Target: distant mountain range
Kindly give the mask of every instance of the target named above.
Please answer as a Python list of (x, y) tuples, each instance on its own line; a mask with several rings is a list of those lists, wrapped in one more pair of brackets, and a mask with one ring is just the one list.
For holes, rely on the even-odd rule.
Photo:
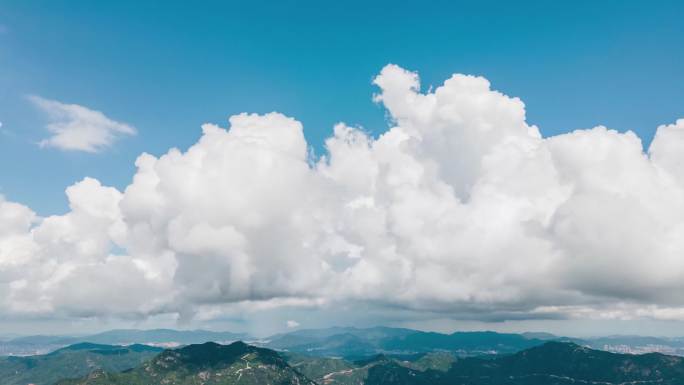
[(491, 332), (458, 332), (451, 334), (445, 334), (397, 328), (376, 327), (367, 329), (349, 328), (338, 328), (303, 330), (274, 336), (258, 343), (263, 346), (275, 349), (320, 356), (336, 356), (352, 359), (358, 359), (376, 354), (407, 355), (437, 351), (450, 351), (462, 356), (489, 354), (511, 353), (542, 344), (544, 340), (531, 338), (518, 334), (507, 334)]
[(338, 327), (323, 329), (305, 329), (277, 335), (257, 342), (262, 347), (321, 356), (336, 356), (354, 359), (375, 354), (406, 355), (437, 351), (449, 351), (461, 356), (514, 353), (521, 350), (540, 345), (547, 341), (571, 342), (596, 349), (619, 353), (629, 353), (636, 354), (654, 352), (684, 356), (684, 338), (665, 338), (634, 336), (613, 336), (585, 339), (558, 336), (548, 333), (498, 333), (489, 331), (479, 332), (457, 332), (449, 334), (388, 327), (361, 328)]
[(184, 330), (162, 329), (145, 330), (127, 329), (120, 329), (118, 330), (112, 330), (82, 338), (89, 342), (108, 344), (115, 344), (122, 345), (134, 343), (153, 345), (164, 345), (168, 346), (173, 345), (179, 346), (189, 344), (195, 344), (207, 342), (212, 342), (225, 343), (243, 339), (249, 339), (248, 335), (243, 333), (221, 332), (208, 331), (204, 330)]
[(164, 347), (171, 347), (208, 342), (228, 343), (239, 340), (250, 340), (249, 336), (243, 333), (219, 332), (200, 330), (184, 330), (162, 329), (141, 330), (133, 329), (118, 329), (90, 335), (80, 336), (48, 336), (42, 335), (18, 337), (4, 341), (0, 341), (0, 355), (27, 355), (44, 354), (63, 347), (81, 342), (86, 342), (100, 344), (119, 345), (142, 344)]
[(61, 380), (56, 385), (250, 385), (262, 384), (295, 385), (506, 385), (560, 385), (581, 384), (684, 385), (684, 358), (659, 354), (631, 355), (612, 353), (590, 349), (573, 343), (550, 341), (538, 346), (508, 355), (456, 358), (445, 353), (429, 353), (406, 360), (380, 355), (353, 362), (337, 358), (324, 358), (289, 354), (236, 342), (226, 346), (213, 343), (189, 346), (174, 350), (166, 350), (138, 367), (117, 373), (99, 369), (79, 379)]
[(201, 330), (180, 330), (164, 329), (142, 330), (130, 329), (112, 330), (97, 334), (81, 336), (29, 336), (13, 338), (0, 342), (0, 355), (27, 355), (44, 354), (66, 346), (82, 342), (115, 345), (143, 344), (164, 347), (174, 347), (207, 342), (228, 343), (239, 340), (248, 341), (255, 345), (276, 350), (325, 357), (337, 356), (353, 360), (378, 354), (385, 354), (397, 356), (439, 351), (448, 351), (462, 357), (475, 355), (512, 353), (551, 341), (573, 342), (579, 345), (619, 353), (637, 353), (658, 352), (673, 355), (684, 355), (684, 339), (635, 336), (614, 336), (586, 339), (562, 337), (547, 333), (524, 333), (520, 334), (487, 332), (459, 332), (447, 334), (400, 328), (380, 327), (366, 328), (335, 327), (323, 329), (304, 329), (276, 335), (263, 339), (257, 339), (243, 333), (221, 332)]

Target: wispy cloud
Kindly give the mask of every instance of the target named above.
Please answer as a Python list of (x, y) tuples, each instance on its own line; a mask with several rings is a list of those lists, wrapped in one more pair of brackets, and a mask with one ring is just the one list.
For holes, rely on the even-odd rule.
[(40, 147), (51, 147), (67, 151), (81, 151), (94, 153), (99, 152), (113, 145), (120, 137), (133, 135), (137, 133), (136, 129), (128, 124), (112, 120), (101, 112), (76, 104), (68, 104), (53, 100), (46, 99), (39, 96), (32, 95), (27, 98), (35, 105), (48, 115), (49, 121), (45, 128), (53, 135), (39, 142)]

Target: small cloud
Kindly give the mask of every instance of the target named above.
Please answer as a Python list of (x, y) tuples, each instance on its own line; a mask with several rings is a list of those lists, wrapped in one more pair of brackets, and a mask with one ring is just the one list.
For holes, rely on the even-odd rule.
[(288, 320), (286, 323), (287, 327), (290, 328), (296, 328), (300, 326), (300, 323), (296, 321), (292, 320)]
[(0, 134), (5, 135), (3, 136), (13, 137), (14, 135), (15, 134), (11, 131), (7, 129), (3, 128), (3, 124), (4, 123), (0, 122)]
[(81, 151), (93, 153), (99, 152), (113, 145), (113, 143), (121, 137), (135, 135), (137, 132), (135, 128), (125, 123), (115, 121), (109, 118), (99, 111), (93, 110), (77, 104), (66, 104), (58, 101), (46, 99), (39, 96), (28, 96), (29, 100), (40, 109), (47, 114), (49, 121), (45, 128), (53, 135), (39, 142), (40, 147), (52, 147), (67, 151)]

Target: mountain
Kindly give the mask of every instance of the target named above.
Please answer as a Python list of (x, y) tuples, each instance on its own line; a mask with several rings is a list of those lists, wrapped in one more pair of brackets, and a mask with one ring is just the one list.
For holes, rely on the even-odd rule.
[(263, 385), (267, 384), (282, 385), (315, 385), (315, 383), (292, 367), (275, 351), (248, 345), (242, 342), (235, 342), (229, 345), (222, 345), (211, 342), (202, 344), (191, 345), (178, 349), (165, 350), (153, 359), (134, 369), (119, 373), (115, 373), (98, 370), (81, 379), (65, 380), (56, 383), (60, 385), (195, 385), (201, 384), (212, 385)]
[[(393, 355), (411, 355), (441, 351), (452, 352), (459, 356), (512, 353), (551, 341), (573, 342), (583, 346), (618, 353), (631, 353), (638, 354), (652, 352), (684, 356), (684, 338), (666, 338), (635, 336), (612, 336), (587, 339), (568, 338), (540, 332), (518, 334), (489, 332), (459, 332), (447, 334), (401, 328), (381, 327), (364, 328), (346, 327), (334, 327), (322, 329), (304, 329), (276, 335), (254, 343), (259, 346), (284, 351), (301, 353), (323, 357), (342, 357), (353, 360), (381, 353)], [(0, 356), (9, 355), (25, 356), (48, 353), (57, 349), (80, 342), (87, 342), (112, 345), (127, 345), (136, 343), (170, 348), (184, 345), (211, 342), (224, 344), (239, 340), (255, 340), (244, 333), (220, 332), (201, 330), (183, 330), (161, 329), (142, 330), (134, 329), (118, 329), (85, 336), (58, 336), (42, 335), (18, 337), (7, 336), (0, 343)]]
[(392, 372), (397, 370), (415, 378), (415, 373), (431, 370), (446, 372), (456, 358), (452, 354), (444, 352), (435, 352), (408, 357), (396, 357), (379, 354), (362, 360), (350, 361), (339, 358), (314, 357), (294, 353), (283, 353), (288, 362), (292, 366), (319, 384), (336, 385), (362, 385), (368, 383), (378, 376), (380, 371)]
[(630, 382), (635, 383), (684, 384), (684, 358), (654, 353), (640, 355), (618, 354), (586, 348), (572, 343), (550, 342), (512, 355), (490, 360), (472, 358), (456, 361), (449, 370), (447, 378), (469, 378), (472, 384), (525, 384), (544, 383), (548, 384), (597, 383), (617, 384)]
[(7, 355), (19, 355), (23, 356), (39, 354), (43, 354), (76, 343), (85, 342), (114, 345), (142, 344), (166, 347), (174, 347), (182, 345), (210, 342), (228, 343), (239, 340), (250, 339), (247, 335), (242, 333), (220, 332), (201, 330), (183, 330), (161, 329), (144, 330), (130, 329), (112, 330), (96, 334), (80, 336), (48, 336), (42, 335), (18, 337), (4, 341), (0, 341), (0, 356)]
[(410, 368), (422, 371), (431, 370), (436, 370), (444, 372), (448, 371), (457, 358), (453, 353), (447, 352), (431, 352), (422, 354), (412, 360), (403, 360), (402, 364)]
[(368, 377), (368, 370), (373, 367), (383, 363), (392, 362), (392, 359), (383, 355), (378, 355), (354, 362), (339, 358), (319, 357), (288, 353), (279, 353), (285, 357), (289, 364), (318, 384), (335, 385), (363, 385)]
[(287, 333), (282, 334), (278, 334), (268, 338), (266, 342), (269, 347), (280, 349), (284, 349), (295, 346), (303, 346), (311, 344), (315, 345), (323, 341), (330, 341), (334, 340), (339, 336), (355, 337), (360, 340), (371, 341), (375, 341), (397, 337), (408, 335), (417, 332), (416, 330), (399, 328), (381, 327), (364, 328), (346, 327), (330, 327), (332, 328), (314, 329), (302, 329)]
[(306, 329), (273, 336), (257, 343), (261, 346), (284, 351), (295, 352), (324, 357), (336, 356), (353, 360), (381, 353), (393, 355), (407, 355), (440, 351), (454, 352), (459, 356), (468, 356), (488, 354), (508, 354), (540, 345), (548, 341), (570, 342), (596, 349), (619, 353), (639, 354), (653, 352), (684, 356), (684, 338), (666, 338), (639, 336), (613, 336), (583, 339), (558, 336), (548, 333), (538, 332), (517, 334), (511, 333), (499, 333), (490, 331), (458, 332), (447, 334), (398, 328), (378, 327), (365, 329), (344, 327), (335, 327), (324, 329)]
[(618, 354), (591, 349), (572, 343), (552, 341), (514, 354), (458, 358), (443, 352), (429, 353), (407, 361), (383, 354), (352, 362), (336, 359), (332, 365), (328, 359), (299, 357), (294, 365), (304, 373), (320, 384), (333, 385), (505, 385), (548, 385), (591, 384), (598, 385), (637, 384), (684, 385), (684, 358), (653, 353), (641, 355)]
[(369, 370), (365, 385), (408, 385), (421, 384), (444, 385), (458, 384), (469, 385), (541, 385), (598, 384), (606, 385), (619, 384), (637, 384), (684, 385), (684, 358), (653, 353), (641, 355), (618, 354), (590, 349), (571, 343), (549, 342), (542, 345), (509, 355), (492, 358), (469, 357), (455, 361), (446, 373), (433, 370), (417, 371), (394, 363), (378, 365)]
[(121, 371), (135, 367), (159, 353), (163, 349), (141, 345), (133, 345), (127, 347), (81, 343), (57, 350), (49, 354), (26, 357), (0, 357), (0, 377), (2, 385), (24, 385), (28, 384), (43, 385), (50, 385), (63, 378), (71, 378), (83, 376), (98, 368), (109, 371)]
[(319, 384), (328, 383), (324, 380), (331, 378), (337, 373), (345, 373), (349, 377), (353, 377), (353, 372), (358, 370), (358, 366), (351, 362), (340, 358), (316, 357), (294, 353), (281, 353), (281, 357), (282, 355), (292, 367)]
[(590, 349), (573, 343), (551, 341), (513, 354), (459, 358), (444, 352), (424, 354), (405, 360), (383, 354), (352, 362), (344, 359), (306, 356), (296, 353), (282, 353), (237, 342), (229, 345), (209, 343), (164, 351), (154, 358), (133, 369), (118, 373), (97, 370), (80, 379), (59, 381), (57, 385), (239, 385), (263, 384), (286, 385), (296, 384), (305, 385), (546, 385), (594, 384), (607, 385), (629, 384), (634, 385), (684, 385), (684, 358), (654, 353), (640, 355), (620, 354)]
[(0, 356), (11, 355), (32, 355), (49, 353), (49, 352), (74, 343), (80, 342), (78, 338), (67, 336), (50, 336), (39, 335), (35, 336), (25, 336), (13, 338), (0, 342)]
[(184, 330), (162, 329), (143, 330), (131, 329), (118, 329), (83, 337), (82, 340), (95, 343), (112, 344), (124, 345), (134, 343), (171, 346), (175, 346), (208, 342), (226, 343), (244, 339), (248, 336), (242, 333), (222, 332), (218, 332), (202, 330)]
[(47, 345), (69, 344), (77, 341), (77, 337), (67, 336), (61, 336), (39, 335), (35, 335), (33, 336), (27, 336), (17, 337), (10, 340), (11, 341), (18, 344)]
[(445, 334), (430, 332), (416, 332), (402, 337), (386, 340), (381, 343), (382, 348), (389, 351), (413, 351), (420, 352), (440, 350), (459, 352), (464, 355), (483, 354), (495, 354), (510, 353), (542, 344), (543, 340), (527, 338), (519, 334), (509, 334), (486, 331), (484, 332), (458, 332), (450, 334)]
[(336, 356), (351, 359), (357, 359), (380, 353), (395, 355), (406, 355), (439, 351), (445, 351), (454, 352), (462, 356), (485, 354), (494, 354), (511, 353), (543, 344), (543, 340), (518, 334), (508, 334), (492, 332), (458, 332), (450, 334), (446, 334), (405, 329), (380, 327), (366, 329), (350, 328), (335, 328), (312, 330), (302, 330), (274, 336), (262, 342), (262, 346), (274, 349), (320, 356)]
[(549, 340), (555, 340), (559, 338), (559, 337), (553, 334), (545, 332), (524, 332), (520, 334), (526, 338), (530, 339)]

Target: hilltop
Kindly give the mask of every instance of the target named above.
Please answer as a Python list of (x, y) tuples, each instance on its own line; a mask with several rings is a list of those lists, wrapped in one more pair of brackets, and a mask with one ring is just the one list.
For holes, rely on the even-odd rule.
[(199, 345), (191, 345), (178, 349), (166, 350), (153, 359), (134, 369), (120, 373), (112, 373), (101, 370), (95, 371), (83, 378), (75, 380), (65, 380), (57, 383), (61, 385), (189, 385), (202, 384), (223, 385), (234, 384), (249, 385), (280, 384), (315, 385), (315, 383), (293, 368), (275, 351), (248, 345), (242, 342), (235, 342), (229, 345), (222, 345), (210, 342)]
[(71, 378), (83, 376), (95, 370), (100, 369), (113, 372), (126, 370), (137, 366), (160, 353), (163, 349), (142, 345), (120, 346), (86, 343), (79, 343), (55, 351), (50, 354), (25, 357), (0, 357), (0, 377), (2, 385), (25, 385), (31, 383), (37, 385), (51, 385), (62, 378)]
[(568, 342), (551, 341), (513, 354), (461, 358), (445, 353), (429, 353), (406, 359), (382, 354), (355, 361), (341, 359), (306, 356), (295, 353), (282, 353), (237, 342), (229, 345), (210, 343), (189, 346), (174, 350), (166, 350), (153, 359), (133, 369), (118, 373), (97, 370), (80, 379), (60, 381), (58, 385), (235, 385), (269, 384), (288, 385), (294, 384), (359, 385), (558, 385), (580, 384), (613, 385), (623, 384), (684, 385), (684, 358), (656, 353), (639, 355), (619, 354), (596, 350)]

